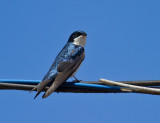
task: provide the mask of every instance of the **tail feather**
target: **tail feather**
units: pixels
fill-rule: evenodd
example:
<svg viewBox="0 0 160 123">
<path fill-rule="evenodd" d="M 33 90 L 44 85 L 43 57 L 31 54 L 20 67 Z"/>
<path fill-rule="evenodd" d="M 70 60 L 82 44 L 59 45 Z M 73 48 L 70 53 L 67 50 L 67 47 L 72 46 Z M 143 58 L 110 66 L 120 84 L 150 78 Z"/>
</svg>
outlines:
<svg viewBox="0 0 160 123">
<path fill-rule="evenodd" d="M 34 98 L 34 99 L 42 92 L 40 91 L 38 92 L 37 93 Z"/>
<path fill-rule="evenodd" d="M 43 90 L 51 81 L 52 80 L 43 80 L 43 81 L 39 83 L 36 87 L 35 87 L 29 92 L 35 91 L 35 90 L 39 92 L 35 95 L 34 100 Z"/>
<path fill-rule="evenodd" d="M 43 80 L 42 82 L 37 85 L 37 91 L 40 91 L 44 89 L 51 81 L 52 80 Z"/>
<path fill-rule="evenodd" d="M 46 98 L 47 97 L 53 92 L 61 85 L 57 83 L 56 84 L 56 80 L 44 94 L 42 97 L 42 98 Z"/>
<path fill-rule="evenodd" d="M 47 91 L 46 91 L 42 97 L 42 98 L 46 98 L 47 97 L 53 92 L 62 84 L 67 80 L 68 76 L 65 76 L 68 74 L 59 73 L 58 74 L 54 81 Z"/>
<path fill-rule="evenodd" d="M 38 85 L 32 89 L 29 93 L 31 93 L 33 91 L 37 91 L 37 87 Z"/>
<path fill-rule="evenodd" d="M 49 88 L 44 94 L 42 97 L 42 98 L 46 98 L 47 97 L 53 92 L 57 89 L 55 88 Z"/>
</svg>

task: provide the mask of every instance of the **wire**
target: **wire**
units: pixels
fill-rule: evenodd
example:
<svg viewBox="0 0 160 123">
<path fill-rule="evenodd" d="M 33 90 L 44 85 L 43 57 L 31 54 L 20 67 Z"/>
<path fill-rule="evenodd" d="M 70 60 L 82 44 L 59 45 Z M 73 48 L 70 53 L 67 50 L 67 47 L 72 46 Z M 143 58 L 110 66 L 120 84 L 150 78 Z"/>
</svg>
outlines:
<svg viewBox="0 0 160 123">
<path fill-rule="evenodd" d="M 56 92 L 64 92 L 81 93 L 99 93 L 116 92 L 121 92 L 120 88 L 119 87 L 115 87 L 109 86 L 99 84 L 95 84 L 83 83 L 67 82 L 65 83 L 61 86 L 61 87 L 56 90 Z M 6 80 L 2 79 L 1 81 L 0 79 L 0 89 L 6 89 L 23 90 L 29 91 L 31 90 L 41 81 L 39 80 Z M 43 90 L 45 91 L 49 88 L 47 87 Z"/>
<path fill-rule="evenodd" d="M 66 82 L 60 87 L 55 91 L 57 92 L 61 92 L 78 93 L 136 93 L 136 91 L 123 91 L 128 89 L 127 88 L 127 87 L 116 86 L 112 86 L 106 85 L 105 84 L 98 81 L 83 81 L 78 83 L 72 82 Z M 7 90 L 7 89 L 20 90 L 30 91 L 31 90 L 40 82 L 42 81 L 40 80 L 26 80 L 8 79 L 0 79 L 0 89 Z M 146 86 L 150 87 L 159 88 L 160 84 L 160 80 L 155 80 L 151 81 L 152 80 L 148 81 L 120 81 L 120 83 L 131 84 L 131 85 Z M 42 91 L 46 91 L 49 87 L 48 86 Z"/>
</svg>

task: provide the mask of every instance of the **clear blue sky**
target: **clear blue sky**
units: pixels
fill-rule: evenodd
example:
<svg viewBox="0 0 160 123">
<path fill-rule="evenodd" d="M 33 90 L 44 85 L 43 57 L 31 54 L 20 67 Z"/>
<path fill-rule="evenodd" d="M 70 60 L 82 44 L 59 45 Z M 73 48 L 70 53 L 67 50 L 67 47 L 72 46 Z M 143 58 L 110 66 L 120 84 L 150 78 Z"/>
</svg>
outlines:
<svg viewBox="0 0 160 123">
<path fill-rule="evenodd" d="M 90 1 L 82 0 L 78 1 L 72 0 L 59 0 L 55 1 L 51 0 L 46 1 L 42 0 L 35 1 L 31 0 L 24 1 L 20 0 L 1 0 L 0 5 L 0 79 L 22 79 L 41 80 L 45 75 L 56 56 L 67 41 L 71 33 L 76 30 L 84 30 L 88 35 L 86 49 L 86 57 L 81 67 L 75 76 L 80 79 L 86 81 L 96 81 L 100 78 L 104 78 L 112 80 L 156 80 L 160 79 L 160 3 L 158 0 L 150 1 L 152 0 L 131 0 L 115 0 L 111 1 L 103 0 L 96 0 Z M 42 93 L 35 101 L 33 98 L 36 93 L 28 93 L 27 91 L 1 90 L 0 93 L 0 123 L 30 123 L 34 122 L 43 123 L 48 123 L 52 122 L 59 123 L 99 123 L 142 123 L 160 122 L 160 112 L 159 108 L 160 102 L 160 96 L 137 94 L 91 94 L 53 93 L 49 98 L 43 99 L 41 97 Z"/>
</svg>

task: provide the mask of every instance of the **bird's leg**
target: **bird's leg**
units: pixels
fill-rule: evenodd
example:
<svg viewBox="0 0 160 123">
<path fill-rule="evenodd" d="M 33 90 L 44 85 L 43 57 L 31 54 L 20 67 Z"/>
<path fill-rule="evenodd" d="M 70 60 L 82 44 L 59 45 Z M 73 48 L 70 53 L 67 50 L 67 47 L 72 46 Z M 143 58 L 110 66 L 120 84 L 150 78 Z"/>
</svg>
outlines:
<svg viewBox="0 0 160 123">
<path fill-rule="evenodd" d="M 83 80 L 78 80 L 73 74 L 74 80 L 75 78 L 74 82 L 79 82 Z"/>
</svg>

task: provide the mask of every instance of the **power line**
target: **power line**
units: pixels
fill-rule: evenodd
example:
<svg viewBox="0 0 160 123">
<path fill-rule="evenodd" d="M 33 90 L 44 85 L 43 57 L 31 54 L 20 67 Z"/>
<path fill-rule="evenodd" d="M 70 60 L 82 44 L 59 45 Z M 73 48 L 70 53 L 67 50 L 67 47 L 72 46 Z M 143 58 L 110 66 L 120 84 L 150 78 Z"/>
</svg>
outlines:
<svg viewBox="0 0 160 123">
<path fill-rule="evenodd" d="M 131 88 L 119 86 L 115 86 L 105 85 L 103 81 L 103 83 L 98 81 L 83 81 L 79 83 L 71 82 L 66 82 L 60 87 L 55 91 L 57 92 L 61 92 L 78 93 L 136 93 L 136 91 L 131 91 Z M 29 91 L 33 89 L 41 80 L 13 80 L 1 79 L 0 82 L 0 89 L 5 89 L 22 90 Z M 160 86 L 160 80 L 155 80 L 151 81 L 151 80 L 149 81 L 120 81 L 120 83 L 130 84 L 133 85 L 142 86 L 146 86 L 150 87 L 159 88 Z M 47 87 L 42 91 L 46 91 L 48 89 L 48 85 Z M 127 89 L 129 90 L 130 88 L 130 91 L 126 91 Z M 113 80 L 112 82 L 114 82 Z M 149 92 L 148 94 L 150 94 Z"/>
</svg>

